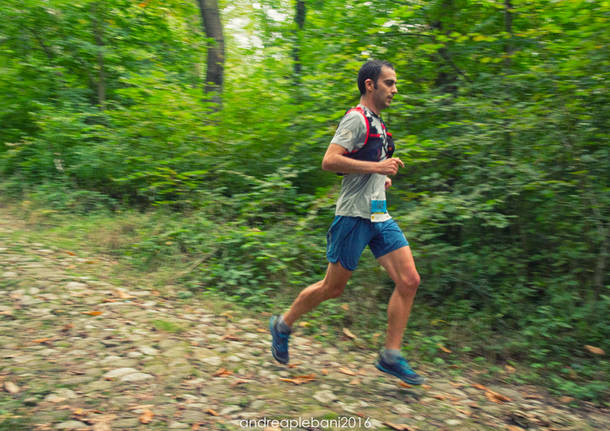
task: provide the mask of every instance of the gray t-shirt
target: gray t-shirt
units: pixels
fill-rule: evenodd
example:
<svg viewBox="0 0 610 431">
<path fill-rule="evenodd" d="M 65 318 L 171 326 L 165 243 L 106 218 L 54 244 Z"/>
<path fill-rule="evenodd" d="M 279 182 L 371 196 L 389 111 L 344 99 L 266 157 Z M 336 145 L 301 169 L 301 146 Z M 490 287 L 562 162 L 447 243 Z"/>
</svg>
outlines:
<svg viewBox="0 0 610 431">
<path fill-rule="evenodd" d="M 343 177 L 341 191 L 336 206 L 335 215 L 361 217 L 376 222 L 386 221 L 391 218 L 386 209 L 385 181 L 387 177 L 381 174 L 347 174 Z M 367 132 L 366 121 L 363 115 L 359 112 L 352 110 L 346 114 L 340 123 L 331 142 L 341 146 L 350 152 L 360 149 L 364 144 Z M 386 132 L 382 125 L 380 118 L 367 108 L 361 105 L 357 105 L 367 112 L 367 117 L 374 119 L 369 126 L 383 136 L 384 142 L 382 153 L 380 160 L 386 160 L 388 141 Z"/>
</svg>

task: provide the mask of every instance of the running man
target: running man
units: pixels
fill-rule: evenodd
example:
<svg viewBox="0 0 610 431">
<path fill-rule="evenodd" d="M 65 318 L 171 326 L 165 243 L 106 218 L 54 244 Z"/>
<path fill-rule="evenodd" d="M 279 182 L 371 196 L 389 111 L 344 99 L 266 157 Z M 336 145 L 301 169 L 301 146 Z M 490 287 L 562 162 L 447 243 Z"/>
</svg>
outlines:
<svg viewBox="0 0 610 431">
<path fill-rule="evenodd" d="M 395 175 L 404 164 L 399 158 L 392 158 L 394 147 L 392 138 L 380 116 L 380 112 L 389 106 L 397 91 L 395 70 L 390 62 L 374 60 L 364 63 L 358 74 L 358 85 L 361 96 L 359 105 L 346 113 L 339 125 L 322 161 L 322 169 L 344 175 L 340 194 L 336 206 L 335 218 L 327 233 L 327 257 L 329 264 L 324 279 L 305 288 L 294 301 L 289 309 L 281 316 L 273 316 L 270 321 L 273 357 L 283 365 L 289 362 L 288 343 L 292 326 L 301 316 L 317 307 L 322 302 L 341 295 L 358 263 L 364 248 L 368 245 L 378 261 L 385 269 L 395 284 L 387 309 L 388 323 L 385 347 L 380 354 L 375 366 L 380 370 L 395 376 L 407 383 L 417 385 L 425 380 L 415 372 L 401 354 L 402 339 L 420 280 L 408 242 L 396 223 L 387 212 L 385 192 L 393 184 L 389 176 Z"/>
</svg>

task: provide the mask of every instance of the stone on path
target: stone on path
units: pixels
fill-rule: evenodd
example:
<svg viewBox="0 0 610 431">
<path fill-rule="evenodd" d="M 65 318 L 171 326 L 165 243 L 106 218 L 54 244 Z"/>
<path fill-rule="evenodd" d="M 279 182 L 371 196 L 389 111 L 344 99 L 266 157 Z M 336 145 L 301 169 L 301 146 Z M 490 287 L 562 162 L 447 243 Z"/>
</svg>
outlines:
<svg viewBox="0 0 610 431">
<path fill-rule="evenodd" d="M 87 284 L 79 282 L 70 282 L 66 285 L 66 289 L 69 290 L 80 290 L 87 289 Z"/>
<path fill-rule="evenodd" d="M 65 422 L 59 424 L 55 426 L 55 429 L 70 430 L 88 429 L 88 426 L 82 422 L 74 420 L 69 421 Z"/>
<path fill-rule="evenodd" d="M 142 346 L 139 348 L 140 352 L 141 352 L 146 355 L 157 355 L 158 353 L 157 349 L 154 348 L 149 346 Z"/>
<path fill-rule="evenodd" d="M 123 382 L 138 382 L 143 381 L 154 378 L 152 375 L 144 373 L 138 372 L 137 373 L 129 374 L 123 376 L 119 379 Z"/>
<path fill-rule="evenodd" d="M 131 368 L 120 368 L 107 372 L 103 377 L 107 379 L 120 378 L 127 375 L 132 374 L 138 373 L 139 371 L 135 369 Z"/>
<path fill-rule="evenodd" d="M 211 357 L 200 358 L 199 360 L 204 363 L 208 364 L 212 366 L 219 366 L 222 364 L 222 360 L 220 357 L 216 356 L 209 356 Z"/>
<path fill-rule="evenodd" d="M 327 404 L 337 400 L 337 396 L 329 390 L 323 390 L 315 393 L 313 396 L 314 399 L 323 404 Z"/>
<path fill-rule="evenodd" d="M 73 391 L 69 389 L 63 388 L 58 390 L 53 393 L 46 396 L 45 401 L 56 403 L 62 402 L 66 400 L 75 399 L 79 396 Z"/>
<path fill-rule="evenodd" d="M 186 410 L 183 415 L 181 419 L 182 420 L 189 423 L 202 423 L 206 421 L 210 417 L 208 413 L 207 414 L 204 408 L 200 410 Z M 193 406 L 188 406 L 191 408 Z"/>
<path fill-rule="evenodd" d="M 223 416 L 227 416 L 240 411 L 243 410 L 238 406 L 234 405 L 230 405 L 220 411 L 220 415 Z"/>
</svg>

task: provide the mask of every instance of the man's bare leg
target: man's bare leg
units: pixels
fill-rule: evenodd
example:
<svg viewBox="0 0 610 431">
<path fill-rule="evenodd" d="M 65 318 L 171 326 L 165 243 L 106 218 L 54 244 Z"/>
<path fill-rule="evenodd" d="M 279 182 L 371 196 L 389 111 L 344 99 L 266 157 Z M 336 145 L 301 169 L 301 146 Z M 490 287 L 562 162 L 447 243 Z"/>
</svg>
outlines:
<svg viewBox="0 0 610 431">
<path fill-rule="evenodd" d="M 386 342 L 385 346 L 389 349 L 400 349 L 404 332 L 410 315 L 416 292 L 420 282 L 420 278 L 415 266 L 414 260 L 409 246 L 394 251 L 383 256 L 378 259 L 379 263 L 384 267 L 395 284 L 395 288 L 391 296 L 388 306 L 388 324 Z"/>
<path fill-rule="evenodd" d="M 309 286 L 302 291 L 294 301 L 288 311 L 284 313 L 283 319 L 286 324 L 291 327 L 298 318 L 317 307 L 321 303 L 329 299 L 339 297 L 343 292 L 353 272 L 344 268 L 339 262 L 336 263 L 329 263 L 324 279 Z"/>
<path fill-rule="evenodd" d="M 348 281 L 351 276 L 352 272 L 344 268 L 338 263 L 329 263 L 324 279 L 305 288 L 294 301 L 290 308 L 282 317 L 276 316 L 272 316 L 270 320 L 270 330 L 272 337 L 272 346 L 271 350 L 274 358 L 279 362 L 284 364 L 289 363 L 288 344 L 291 328 L 295 321 L 304 314 L 312 310 L 324 301 L 341 295 Z"/>
<path fill-rule="evenodd" d="M 388 324 L 385 348 L 377 365 L 380 370 L 394 375 L 411 384 L 421 384 L 424 380 L 414 372 L 400 354 L 403 336 L 410 315 L 416 292 L 420 282 L 420 278 L 417 272 L 410 247 L 406 246 L 378 258 L 379 263 L 384 267 L 396 285 L 388 305 Z"/>
</svg>

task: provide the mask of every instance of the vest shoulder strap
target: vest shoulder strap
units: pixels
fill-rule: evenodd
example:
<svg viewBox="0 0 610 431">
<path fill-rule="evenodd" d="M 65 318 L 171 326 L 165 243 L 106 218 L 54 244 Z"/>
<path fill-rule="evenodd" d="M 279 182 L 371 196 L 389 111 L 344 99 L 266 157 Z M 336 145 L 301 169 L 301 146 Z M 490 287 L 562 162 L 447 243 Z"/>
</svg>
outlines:
<svg viewBox="0 0 610 431">
<path fill-rule="evenodd" d="M 370 124 L 368 119 L 365 114 L 363 109 L 359 106 L 357 106 L 357 107 L 349 109 L 346 113 L 346 115 L 353 111 L 356 111 L 360 113 L 363 117 L 365 121 L 366 127 L 366 134 L 365 141 L 362 147 L 366 146 L 367 143 L 369 139 L 370 133 Z M 360 150 L 357 150 L 353 152 L 356 152 Z"/>
</svg>

